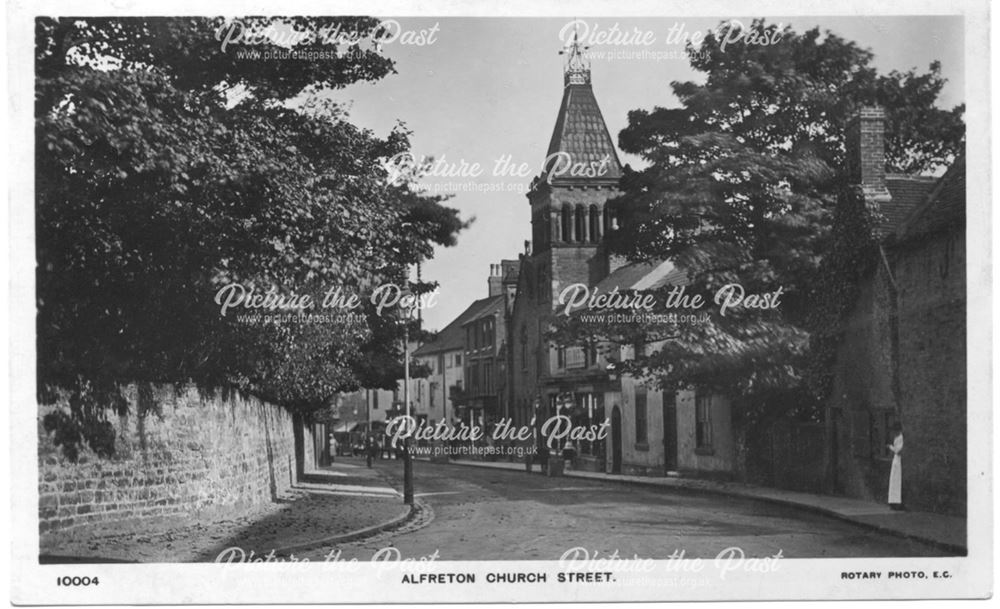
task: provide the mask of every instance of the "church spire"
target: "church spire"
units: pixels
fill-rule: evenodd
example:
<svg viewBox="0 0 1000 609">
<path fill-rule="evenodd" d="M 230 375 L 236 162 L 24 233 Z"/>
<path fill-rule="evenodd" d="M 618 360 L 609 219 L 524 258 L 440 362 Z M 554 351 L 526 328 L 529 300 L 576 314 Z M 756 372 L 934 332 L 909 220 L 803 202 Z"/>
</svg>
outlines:
<svg viewBox="0 0 1000 609">
<path fill-rule="evenodd" d="M 574 24 L 573 40 L 564 47 L 559 53 L 567 56 L 564 72 L 564 85 L 591 85 L 590 61 L 585 52 L 590 47 L 582 45 L 579 41 L 578 28 Z"/>
<path fill-rule="evenodd" d="M 563 97 L 547 153 L 545 171 L 549 176 L 549 182 L 564 180 L 591 182 L 617 182 L 622 172 L 616 150 L 591 86 L 591 66 L 586 52 L 588 48 L 581 43 L 578 31 L 574 28 L 572 39 L 559 54 L 567 55 L 564 71 L 564 86 Z"/>
</svg>

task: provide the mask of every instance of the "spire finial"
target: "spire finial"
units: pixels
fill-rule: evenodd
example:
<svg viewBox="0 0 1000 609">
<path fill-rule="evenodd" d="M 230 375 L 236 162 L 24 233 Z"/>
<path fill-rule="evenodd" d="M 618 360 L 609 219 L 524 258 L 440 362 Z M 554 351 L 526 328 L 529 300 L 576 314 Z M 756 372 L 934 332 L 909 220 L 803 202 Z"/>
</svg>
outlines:
<svg viewBox="0 0 1000 609">
<path fill-rule="evenodd" d="M 579 20 L 574 20 L 573 40 L 569 43 L 558 53 L 567 55 L 566 65 L 564 71 L 564 85 L 579 84 L 590 84 L 591 80 L 590 67 L 590 62 L 585 52 L 590 48 L 581 44 L 579 40 L 579 35 L 578 28 Z"/>
</svg>

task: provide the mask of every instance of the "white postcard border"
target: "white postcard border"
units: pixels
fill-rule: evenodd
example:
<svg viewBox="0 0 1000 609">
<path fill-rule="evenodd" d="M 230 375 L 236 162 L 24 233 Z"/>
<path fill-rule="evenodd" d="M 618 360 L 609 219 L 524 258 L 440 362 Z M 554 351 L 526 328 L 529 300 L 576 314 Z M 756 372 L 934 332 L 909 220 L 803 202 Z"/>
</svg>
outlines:
<svg viewBox="0 0 1000 609">
<path fill-rule="evenodd" d="M 797 2 L 758 1 L 751 4 L 717 1 L 695 3 L 631 2 L 627 4 L 599 3 L 511 2 L 504 5 L 448 1 L 422 2 L 217 2 L 210 4 L 186 0 L 170 4 L 129 2 L 21 2 L 9 6 L 10 136 L 11 398 L 12 601 L 19 604 L 352 603 L 397 603 L 537 601 L 582 602 L 640 600 L 896 599 L 982 597 L 992 592 L 992 431 L 991 342 L 992 330 L 990 140 L 988 3 L 984 2 Z M 968 417 L 968 465 L 968 556 L 955 558 L 785 559 L 772 574 L 729 572 L 724 580 L 705 568 L 711 583 L 689 590 L 671 582 L 667 561 L 658 561 L 654 576 L 662 585 L 552 584 L 559 569 L 555 561 L 474 561 L 441 563 L 444 571 L 479 574 L 483 583 L 487 572 L 549 572 L 549 584 L 406 585 L 399 582 L 399 572 L 381 574 L 374 568 L 339 578 L 337 564 L 216 565 L 212 564 L 100 565 L 38 565 L 38 500 L 35 395 L 33 165 L 34 154 L 32 21 L 35 15 L 190 14 L 318 14 L 355 13 L 386 15 L 517 15 L 726 16 L 733 14 L 823 15 L 964 14 L 968 141 Z M 949 579 L 860 582 L 841 579 L 842 571 L 911 570 L 949 572 Z M 85 589 L 54 586 L 57 576 L 100 576 L 102 585 Z"/>
</svg>

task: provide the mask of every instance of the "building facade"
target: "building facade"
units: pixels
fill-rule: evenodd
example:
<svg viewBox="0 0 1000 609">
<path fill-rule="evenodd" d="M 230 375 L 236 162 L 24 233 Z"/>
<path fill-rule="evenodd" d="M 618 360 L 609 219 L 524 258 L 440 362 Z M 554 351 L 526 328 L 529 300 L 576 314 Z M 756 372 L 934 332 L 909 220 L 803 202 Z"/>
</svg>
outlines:
<svg viewBox="0 0 1000 609">
<path fill-rule="evenodd" d="M 881 502 L 886 501 L 892 454 L 888 448 L 894 423 L 902 424 L 905 441 L 903 456 L 903 502 L 912 508 L 961 515 L 966 514 L 966 360 L 965 158 L 959 157 L 940 180 L 884 173 L 884 113 L 876 108 L 863 109 L 849 131 L 848 153 L 853 157 L 853 178 L 868 204 L 881 212 L 879 253 L 847 319 L 837 357 L 827 415 L 828 491 Z"/>
<path fill-rule="evenodd" d="M 413 360 L 427 368 L 429 375 L 425 378 L 417 380 L 414 394 L 424 407 L 427 413 L 427 422 L 431 424 L 444 421 L 450 425 L 459 420 L 458 397 L 464 388 L 464 336 L 461 324 L 478 306 L 481 301 L 477 301 L 457 318 L 436 334 L 435 339 L 416 348 L 412 353 Z"/>
<path fill-rule="evenodd" d="M 617 226 L 607 202 L 619 194 L 617 186 L 623 170 L 594 94 L 589 66 L 579 44 L 570 48 L 564 76 L 563 96 L 546 156 L 545 171 L 533 180 L 528 196 L 533 238 L 520 258 L 519 280 L 508 324 L 508 379 L 513 417 L 517 425 L 536 424 L 556 414 L 569 416 L 575 425 L 586 426 L 611 422 L 606 440 L 576 442 L 572 447 L 575 467 L 598 471 L 659 475 L 684 469 L 730 474 L 736 464 L 729 405 L 724 399 L 685 392 L 666 395 L 636 379 L 616 375 L 612 363 L 632 356 L 628 346 L 591 343 L 558 346 L 550 337 L 561 292 L 575 283 L 602 290 L 653 289 L 682 279 L 670 262 L 631 264 L 607 251 L 603 237 Z"/>
</svg>

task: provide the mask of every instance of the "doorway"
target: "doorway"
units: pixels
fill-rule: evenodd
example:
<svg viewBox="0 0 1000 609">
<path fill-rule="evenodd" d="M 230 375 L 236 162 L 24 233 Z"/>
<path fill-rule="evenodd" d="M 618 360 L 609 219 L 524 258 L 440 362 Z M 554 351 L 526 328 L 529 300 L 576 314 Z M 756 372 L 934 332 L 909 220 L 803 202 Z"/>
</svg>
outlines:
<svg viewBox="0 0 1000 609">
<path fill-rule="evenodd" d="M 615 405 L 612 412 L 611 428 L 612 442 L 612 455 L 611 474 L 620 474 L 622 463 L 622 430 L 621 411 L 619 407 Z"/>
<path fill-rule="evenodd" d="M 678 467 L 677 432 L 676 393 L 671 393 L 663 395 L 663 404 L 662 408 L 663 424 L 664 462 L 665 475 L 669 472 L 676 472 Z"/>
</svg>

